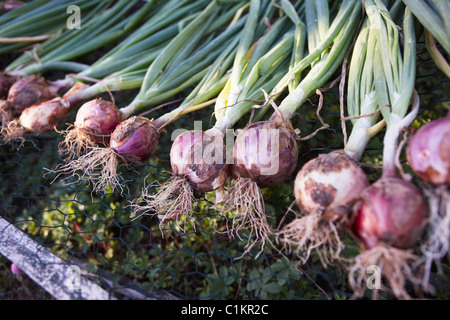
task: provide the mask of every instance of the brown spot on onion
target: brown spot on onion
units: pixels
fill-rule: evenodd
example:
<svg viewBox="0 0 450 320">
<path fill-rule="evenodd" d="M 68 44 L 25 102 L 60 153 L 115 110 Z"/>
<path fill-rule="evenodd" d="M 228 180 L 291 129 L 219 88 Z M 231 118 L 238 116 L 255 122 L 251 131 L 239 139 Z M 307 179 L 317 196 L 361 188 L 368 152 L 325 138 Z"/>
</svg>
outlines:
<svg viewBox="0 0 450 320">
<path fill-rule="evenodd" d="M 316 181 L 309 179 L 305 184 L 305 189 L 310 192 L 312 201 L 316 203 L 325 208 L 326 207 L 333 202 L 336 195 L 336 189 L 330 185 L 314 182 Z"/>
<path fill-rule="evenodd" d="M 368 180 L 366 175 L 356 162 L 343 151 L 335 151 L 328 154 L 324 154 L 306 163 L 298 173 L 295 180 L 294 193 L 298 205 L 302 212 L 309 213 L 322 208 L 324 213 L 323 219 L 331 219 L 331 220 L 350 212 L 351 205 L 358 199 L 359 195 L 369 184 Z"/>
<path fill-rule="evenodd" d="M 52 100 L 36 104 L 24 110 L 21 115 L 19 119 L 22 126 L 29 131 L 36 134 L 47 132 L 54 130 L 67 116 L 70 111 L 70 107 L 68 105 L 63 99 L 59 98 L 54 98 Z"/>
</svg>

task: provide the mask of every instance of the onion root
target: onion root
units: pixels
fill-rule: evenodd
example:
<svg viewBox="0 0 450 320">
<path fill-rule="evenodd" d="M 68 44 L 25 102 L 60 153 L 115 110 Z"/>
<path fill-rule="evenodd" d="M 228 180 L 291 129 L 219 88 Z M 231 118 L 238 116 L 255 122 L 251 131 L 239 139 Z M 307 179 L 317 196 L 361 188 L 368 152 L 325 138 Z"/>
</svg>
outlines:
<svg viewBox="0 0 450 320">
<path fill-rule="evenodd" d="M 131 217 L 136 218 L 143 215 L 158 216 L 160 223 L 160 229 L 168 221 L 176 220 L 176 221 L 179 226 L 179 221 L 184 217 L 186 223 L 192 215 L 193 209 L 193 202 L 195 201 L 193 188 L 185 177 L 177 175 L 172 175 L 167 181 L 161 184 L 157 181 L 147 186 L 143 189 L 141 197 L 131 203 L 132 213 Z M 154 188 L 159 188 L 156 193 L 150 192 Z M 185 229 L 180 227 L 183 231 Z"/>
<path fill-rule="evenodd" d="M 222 214 L 229 213 L 234 213 L 232 220 L 232 227 L 227 226 L 227 235 L 232 238 L 236 235 L 242 241 L 241 235 L 242 230 L 249 229 L 248 239 L 243 256 L 251 250 L 256 245 L 261 247 L 257 257 L 263 252 L 266 242 L 272 243 L 268 237 L 274 233 L 267 220 L 265 212 L 265 206 L 262 192 L 257 183 L 248 178 L 237 178 L 235 183 L 228 192 L 222 205 L 219 210 Z"/>
<path fill-rule="evenodd" d="M 276 232 L 277 240 L 283 243 L 284 249 L 291 251 L 292 247 L 297 254 L 302 253 L 299 258 L 301 264 L 306 263 L 310 256 L 312 251 L 315 249 L 325 269 L 332 261 L 337 261 L 344 246 L 342 242 L 338 231 L 343 222 L 339 220 L 334 221 L 323 219 L 323 209 L 319 208 L 306 215 L 295 219 L 284 227 L 280 231 Z"/>
<path fill-rule="evenodd" d="M 413 267 L 420 258 L 410 250 L 400 249 L 386 245 L 380 244 L 370 249 L 362 252 L 352 260 L 348 269 L 348 275 L 349 283 L 354 292 L 355 296 L 360 298 L 363 297 L 365 290 L 369 288 L 373 290 L 373 297 L 377 297 L 379 290 L 392 293 L 399 299 L 409 300 L 411 298 L 406 289 L 406 284 L 409 283 L 413 285 L 415 289 L 421 287 L 427 291 L 432 292 L 431 286 L 423 286 L 421 280 L 423 271 L 418 268 L 417 270 Z"/>
</svg>

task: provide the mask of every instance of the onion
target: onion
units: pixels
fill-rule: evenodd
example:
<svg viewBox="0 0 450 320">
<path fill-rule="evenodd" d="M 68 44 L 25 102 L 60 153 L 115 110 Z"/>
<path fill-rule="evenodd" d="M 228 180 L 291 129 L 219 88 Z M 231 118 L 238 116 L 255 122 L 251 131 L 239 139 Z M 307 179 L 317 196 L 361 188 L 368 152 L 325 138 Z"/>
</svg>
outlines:
<svg viewBox="0 0 450 320">
<path fill-rule="evenodd" d="M 443 118 L 431 121 L 419 129 L 410 140 L 407 149 L 407 159 L 411 167 L 417 175 L 425 181 L 433 185 L 439 185 L 450 184 L 450 115 Z"/>
<path fill-rule="evenodd" d="M 15 114 L 21 114 L 23 110 L 37 103 L 49 100 L 58 96 L 58 92 L 62 89 L 61 86 L 46 80 L 38 76 L 32 75 L 18 79 L 11 87 L 8 94 L 7 100 Z"/>
<path fill-rule="evenodd" d="M 338 259 L 343 246 L 338 230 L 347 220 L 351 212 L 352 206 L 357 199 L 362 190 L 366 188 L 369 184 L 367 177 L 356 161 L 344 151 L 339 150 L 324 154 L 307 162 L 298 173 L 295 179 L 294 192 L 297 204 L 304 216 L 295 219 L 276 234 L 285 245 L 295 245 L 297 251 L 304 251 L 300 259 L 304 264 L 309 258 L 310 254 L 313 249 L 321 247 L 321 251 L 317 250 L 324 266 L 331 260 Z"/>
<path fill-rule="evenodd" d="M 5 143 L 11 143 L 15 141 L 21 141 L 21 145 L 24 141 L 23 135 L 24 136 L 26 132 L 30 132 L 34 134 L 39 134 L 53 130 L 66 118 L 70 111 L 70 105 L 64 100 L 58 97 L 48 101 L 39 103 L 38 103 L 24 110 L 18 119 L 12 120 L 2 128 L 2 138 Z"/>
<path fill-rule="evenodd" d="M 67 102 L 60 98 L 54 98 L 52 100 L 36 104 L 24 110 L 19 118 L 20 123 L 24 129 L 36 134 L 47 132 L 52 130 L 60 124 L 66 117 L 70 111 L 70 107 Z"/>
<path fill-rule="evenodd" d="M 434 120 L 419 128 L 409 142 L 406 152 L 408 162 L 412 169 L 425 183 L 423 190 L 427 197 L 429 211 L 429 215 L 427 229 L 427 238 L 422 247 L 422 251 L 424 255 L 422 259 L 425 265 L 425 271 L 424 282 L 428 283 L 433 262 L 438 261 L 447 255 L 450 247 L 450 191 L 449 187 L 450 183 L 450 114 L 445 117 L 440 119 Z"/>
<path fill-rule="evenodd" d="M 116 105 L 108 101 L 100 99 L 94 99 L 83 104 L 78 110 L 73 128 L 69 128 L 64 132 L 65 138 L 59 145 L 59 150 L 60 154 L 67 154 L 70 159 L 79 157 L 86 151 L 88 147 L 92 147 L 101 144 L 106 145 L 109 141 L 110 135 L 119 124 L 121 120 L 121 114 Z"/>
<path fill-rule="evenodd" d="M 236 139 L 234 146 L 234 164 L 232 168 L 234 178 L 247 178 L 252 180 L 261 188 L 271 187 L 284 181 L 290 177 L 295 169 L 298 157 L 298 151 L 296 141 L 292 133 L 284 124 L 280 124 L 274 121 L 265 121 L 255 123 L 240 131 Z"/>
<path fill-rule="evenodd" d="M 407 299 L 409 296 L 405 289 L 407 279 L 415 285 L 421 284 L 422 273 L 416 274 L 412 267 L 417 263 L 418 257 L 412 253 L 412 249 L 422 235 L 427 215 L 427 207 L 425 201 L 416 187 L 410 183 L 400 178 L 385 176 L 364 190 L 361 196 L 361 200 L 354 208 L 354 215 L 349 226 L 351 232 L 363 245 L 365 250 L 356 257 L 354 263 L 349 269 L 349 275 L 350 285 L 354 288 L 356 296 L 362 296 L 366 288 L 365 284 L 355 280 L 361 278 L 364 273 L 367 278 L 367 271 L 369 266 L 377 266 L 380 270 L 379 277 L 387 280 L 390 289 L 396 297 Z M 422 283 L 425 289 L 429 288 Z"/>
<path fill-rule="evenodd" d="M 414 268 L 419 265 L 419 257 L 413 253 L 414 246 L 421 237 L 427 218 L 427 206 L 425 200 L 417 187 L 400 177 L 397 164 L 400 147 L 399 140 L 402 131 L 413 122 L 419 110 L 420 100 L 417 92 L 413 90 L 411 98 L 411 112 L 401 117 L 391 112 L 383 142 L 383 170 L 381 178 L 363 191 L 358 202 L 354 205 L 352 216 L 348 224 L 348 229 L 362 245 L 363 249 L 361 253 L 355 257 L 349 267 L 349 282 L 357 296 L 362 296 L 367 288 L 368 275 L 367 271 L 370 266 L 378 267 L 379 289 L 390 290 L 396 297 L 404 299 L 410 298 L 405 286 L 407 281 L 422 288 L 427 291 L 432 289 L 423 280 L 423 268 Z M 389 285 L 382 288 L 380 283 L 383 278 Z"/>
<path fill-rule="evenodd" d="M 260 245 L 262 251 L 266 242 L 270 242 L 269 237 L 273 232 L 265 213 L 264 199 L 261 188 L 271 187 L 284 181 L 290 177 L 295 169 L 298 157 L 297 143 L 292 132 L 288 127 L 290 122 L 283 123 L 275 121 L 263 121 L 252 124 L 238 133 L 234 146 L 232 174 L 236 181 L 234 186 L 229 190 L 220 212 L 226 214 L 230 212 L 234 213 L 232 228 L 228 231 L 230 236 L 240 233 L 242 229 L 250 230 L 250 235 L 255 235 L 254 241 L 249 237 L 245 252 L 249 251 L 254 245 Z"/>
<path fill-rule="evenodd" d="M 148 160 L 155 150 L 158 144 L 158 133 L 156 128 L 148 118 L 136 116 L 128 119 L 119 124 L 112 133 L 110 140 L 110 148 L 126 162 L 124 163 L 130 163 L 139 164 L 146 160 Z"/>
<path fill-rule="evenodd" d="M 110 135 L 120 123 L 121 117 L 119 110 L 116 105 L 108 101 L 96 99 L 86 103 L 82 106 L 80 108 L 76 116 L 74 125 L 85 130 L 88 134 L 92 132 L 92 139 L 97 143 L 104 143 L 104 139 L 103 135 Z"/>
<path fill-rule="evenodd" d="M 161 185 L 157 183 L 152 185 L 144 190 L 140 198 L 132 203 L 133 213 L 133 217 L 138 213 L 141 215 L 158 215 L 160 222 L 162 226 L 166 221 L 177 220 L 183 217 L 189 218 L 192 211 L 192 204 L 195 199 L 194 194 L 194 190 L 205 192 L 213 191 L 222 188 L 228 177 L 229 167 L 226 163 L 225 147 L 223 141 L 223 134 L 217 130 L 212 129 L 206 132 L 198 130 L 186 131 L 179 135 L 173 142 L 170 154 L 171 167 L 173 176 Z M 154 186 L 158 186 L 159 190 L 156 194 L 152 194 L 149 190 Z"/>
<path fill-rule="evenodd" d="M 379 180 L 363 191 L 361 195 L 361 201 L 355 208 L 354 216 L 351 223 L 351 231 L 361 241 L 366 249 L 371 249 L 380 244 L 384 244 L 398 248 L 409 248 L 413 246 L 421 236 L 427 214 L 427 209 L 426 204 L 418 189 L 410 183 L 402 179 L 393 177 L 387 177 Z"/>
<path fill-rule="evenodd" d="M 17 79 L 17 77 L 10 75 L 6 73 L 0 73 L 0 99 L 3 99 L 7 97 L 10 87 L 12 86 Z"/>
</svg>

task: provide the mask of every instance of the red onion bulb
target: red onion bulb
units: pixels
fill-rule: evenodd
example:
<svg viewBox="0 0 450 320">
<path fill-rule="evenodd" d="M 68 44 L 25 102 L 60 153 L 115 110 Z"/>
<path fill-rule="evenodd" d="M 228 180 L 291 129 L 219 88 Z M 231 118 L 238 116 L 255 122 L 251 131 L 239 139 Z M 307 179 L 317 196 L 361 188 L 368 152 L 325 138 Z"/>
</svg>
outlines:
<svg viewBox="0 0 450 320">
<path fill-rule="evenodd" d="M 411 167 L 419 177 L 431 184 L 436 185 L 450 184 L 450 116 L 431 121 L 419 129 L 410 140 L 406 152 L 408 161 Z"/>
<path fill-rule="evenodd" d="M 223 141 L 223 134 L 220 133 L 214 134 L 197 130 L 191 130 L 180 134 L 174 141 L 170 153 L 171 168 L 174 175 L 186 177 L 193 188 L 203 192 L 207 192 L 215 190 L 222 186 L 228 178 L 228 166 L 226 162 L 226 158 L 225 147 Z"/>
<path fill-rule="evenodd" d="M 359 204 L 355 206 L 354 215 L 351 225 L 351 230 L 356 237 L 361 241 L 366 249 L 371 249 L 380 244 L 386 244 L 393 247 L 401 249 L 408 248 L 414 244 L 420 237 L 423 229 L 427 213 L 426 203 L 419 191 L 414 185 L 402 179 L 393 177 L 384 177 L 373 184 L 364 190 L 361 195 L 361 200 Z"/>
<path fill-rule="evenodd" d="M 110 135 L 119 124 L 121 121 L 121 115 L 119 110 L 116 105 L 108 101 L 100 99 L 94 99 L 82 105 L 77 113 L 74 125 L 85 133 L 87 133 L 92 140 L 97 143 L 103 143 L 105 140 L 104 136 Z"/>
<path fill-rule="evenodd" d="M 298 152 L 296 140 L 291 132 L 284 124 L 280 124 L 274 121 L 264 121 L 255 123 L 240 131 L 236 138 L 233 155 L 234 156 L 233 175 L 237 178 L 248 178 L 257 183 L 259 187 L 263 188 L 273 186 L 282 182 L 289 178 L 295 169 L 298 157 Z"/>
</svg>

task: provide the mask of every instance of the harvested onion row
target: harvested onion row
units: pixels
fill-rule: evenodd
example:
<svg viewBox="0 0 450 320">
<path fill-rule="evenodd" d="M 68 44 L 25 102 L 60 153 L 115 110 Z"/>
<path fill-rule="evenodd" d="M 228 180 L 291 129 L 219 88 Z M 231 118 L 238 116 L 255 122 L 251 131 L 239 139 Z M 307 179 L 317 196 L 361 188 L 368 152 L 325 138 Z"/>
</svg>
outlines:
<svg viewBox="0 0 450 320">
<path fill-rule="evenodd" d="M 262 19 L 258 20 L 262 7 L 259 0 L 251 0 L 249 16 L 242 32 L 242 37 L 234 60 L 234 64 L 230 78 L 218 97 L 215 114 L 217 121 L 214 127 L 205 132 L 195 131 L 187 131 L 177 137 L 172 146 L 171 153 L 171 159 L 172 173 L 182 177 L 189 182 L 191 189 L 186 191 L 191 194 L 196 190 L 200 192 L 216 191 L 216 203 L 222 198 L 223 186 L 229 175 L 229 164 L 225 147 L 224 139 L 227 132 L 242 116 L 250 112 L 254 103 L 254 99 L 260 99 L 262 95 L 261 87 L 270 92 L 286 73 L 286 58 L 290 49 L 292 48 L 294 32 L 289 30 L 279 41 L 280 33 L 289 25 L 286 18 L 277 21 L 272 27 L 257 43 L 252 49 L 253 36 L 267 27 L 257 21 L 265 21 Z M 167 212 L 161 211 L 157 205 L 159 201 L 157 195 L 143 204 L 148 214 L 161 216 Z M 190 212 L 179 210 L 174 210 L 177 219 L 190 216 Z M 172 190 L 165 183 L 163 190 Z M 249 241 L 246 249 L 253 245 Z M 191 199 L 188 195 L 182 199 Z M 259 221 L 255 220 L 255 225 L 259 225 Z M 270 6 L 269 13 L 274 7 Z M 180 208 L 186 206 L 179 204 Z M 229 235 L 234 236 L 234 232 Z"/>
<path fill-rule="evenodd" d="M 184 2 L 172 1 L 154 11 L 153 16 L 144 24 L 106 54 L 90 66 L 84 65 L 77 74 L 66 75 L 66 79 L 57 81 L 49 84 L 56 86 L 72 87 L 70 95 L 64 97 L 72 109 L 83 101 L 108 91 L 133 89 L 141 86 L 148 68 L 172 37 L 178 33 L 180 20 L 191 19 L 182 17 L 185 13 L 201 9 L 204 3 L 187 4 Z M 49 69 L 55 69 L 74 65 L 74 62 L 58 61 L 64 58 L 73 57 L 74 52 L 67 53 L 67 48 L 73 41 L 78 42 L 80 37 L 85 37 L 84 31 L 78 33 L 66 42 L 64 35 L 54 39 L 49 45 L 50 49 L 56 46 L 57 50 L 52 50 L 43 57 L 44 61 L 43 65 L 34 63 L 15 71 L 14 67 L 26 62 L 26 57 L 22 56 L 8 67 L 9 72 L 21 76 Z M 60 123 L 54 123 L 48 119 L 35 119 L 34 121 L 52 122 L 52 126 L 48 126 L 42 131 L 36 131 L 29 127 L 23 127 L 21 119 L 17 119 L 8 132 L 3 130 L 3 137 L 5 141 L 24 140 L 22 135 L 26 133 L 39 134 L 53 129 Z M 154 7 L 154 1 L 150 1 L 140 10 L 117 26 L 123 29 L 119 34 L 113 29 L 107 32 L 113 32 L 116 37 L 125 31 L 129 31 L 141 20 L 147 16 L 148 11 Z M 94 20 L 89 23 L 97 24 L 116 11 L 112 11 Z M 80 81 L 96 81 L 94 85 L 79 87 Z M 84 46 L 77 50 L 78 54 L 93 49 L 92 46 Z M 130 4 L 123 0 L 114 10 L 120 10 L 124 5 L 129 9 Z M 44 104 L 30 107 L 40 109 L 46 108 Z M 71 157 L 71 150 L 68 146 L 61 151 L 67 151 Z M 95 38 L 89 35 L 89 42 L 95 42 Z M 77 143 L 69 141 L 71 147 Z M 161 100 L 168 97 L 162 95 Z M 90 30 L 90 24 L 85 29 Z M 89 142 L 85 138 L 82 142 Z M 104 78 L 100 81 L 94 79 Z M 122 10 L 122 15 L 127 10 Z M 108 37 L 111 41 L 115 38 Z M 32 118 L 26 122 L 32 122 Z"/>
</svg>

